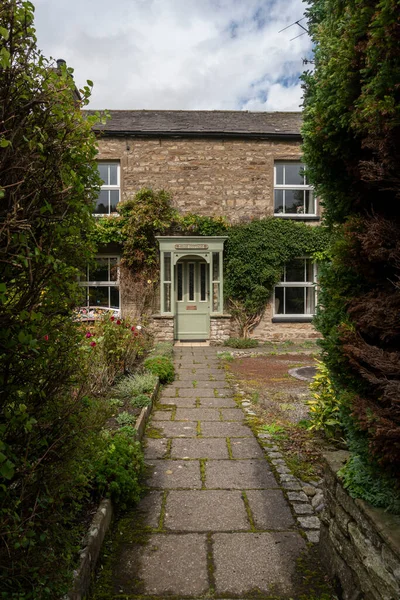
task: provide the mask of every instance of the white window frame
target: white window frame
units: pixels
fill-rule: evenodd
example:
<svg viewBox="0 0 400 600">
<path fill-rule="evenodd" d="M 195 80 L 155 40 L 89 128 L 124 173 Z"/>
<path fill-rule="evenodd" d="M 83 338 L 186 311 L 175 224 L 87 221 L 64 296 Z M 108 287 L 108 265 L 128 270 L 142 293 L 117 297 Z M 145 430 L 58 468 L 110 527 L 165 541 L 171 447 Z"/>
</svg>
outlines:
<svg viewBox="0 0 400 600">
<path fill-rule="evenodd" d="M 78 284 L 86 290 L 86 304 L 81 308 L 94 309 L 99 308 L 104 310 L 119 311 L 121 306 L 120 297 L 120 285 L 119 276 L 120 270 L 119 268 L 120 256 L 112 254 L 101 254 L 94 257 L 97 259 L 116 259 L 117 263 L 117 280 L 97 281 L 89 279 L 90 273 L 90 266 L 86 266 L 86 280 L 80 280 Z M 91 287 L 101 287 L 108 288 L 108 306 L 100 306 L 90 305 L 89 300 L 89 291 Z M 111 288 L 118 288 L 118 307 L 111 307 Z M 110 262 L 108 262 L 108 272 L 110 278 L 111 276 L 111 272 Z"/>
<path fill-rule="evenodd" d="M 306 177 L 304 174 L 304 184 L 291 185 L 286 183 L 280 184 L 277 183 L 277 166 L 293 166 L 298 165 L 300 171 L 306 168 L 304 164 L 300 161 L 275 161 L 274 166 L 274 195 L 273 199 L 274 205 L 274 216 L 283 218 L 287 217 L 301 219 L 305 217 L 317 217 L 317 202 L 314 193 L 313 187 L 307 183 Z M 304 192 L 309 191 L 312 196 L 313 208 L 313 212 L 305 212 L 306 208 L 304 198 L 303 212 L 289 213 L 291 212 L 285 212 L 285 190 L 292 191 L 302 191 L 305 198 Z M 279 190 L 283 192 L 283 212 L 276 212 L 275 205 L 275 191 L 279 191 Z"/>
<path fill-rule="evenodd" d="M 317 264 L 309 257 L 299 257 L 294 260 L 304 260 L 304 281 L 286 281 L 286 271 L 287 267 L 285 264 L 282 281 L 278 284 L 274 286 L 273 301 L 273 317 L 281 319 L 298 319 L 296 318 L 304 319 L 306 318 L 311 320 L 315 316 L 315 312 L 317 304 Z M 304 307 L 307 303 L 307 290 L 313 287 L 314 293 L 314 312 L 306 313 L 286 313 L 286 291 L 283 295 L 284 301 L 283 312 L 276 312 L 276 289 L 282 289 L 286 290 L 288 288 L 304 288 Z M 307 280 L 307 261 L 311 262 L 312 270 L 312 281 Z"/>
<path fill-rule="evenodd" d="M 120 162 L 115 160 L 98 160 L 98 166 L 103 165 L 110 165 L 117 166 L 117 184 L 113 185 L 103 183 L 100 191 L 119 191 L 119 197 L 118 204 L 121 200 L 120 175 Z M 108 205 L 108 212 L 104 213 L 96 212 L 93 213 L 95 217 L 102 217 L 114 214 L 118 214 L 115 211 L 113 212 L 110 211 L 110 202 Z"/>
</svg>

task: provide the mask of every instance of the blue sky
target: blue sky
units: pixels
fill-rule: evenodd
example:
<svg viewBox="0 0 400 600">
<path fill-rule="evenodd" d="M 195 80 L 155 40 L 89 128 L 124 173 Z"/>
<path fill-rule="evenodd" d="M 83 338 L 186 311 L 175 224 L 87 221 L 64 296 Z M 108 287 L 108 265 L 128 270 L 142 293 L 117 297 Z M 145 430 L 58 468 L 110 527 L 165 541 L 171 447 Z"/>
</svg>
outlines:
<svg viewBox="0 0 400 600">
<path fill-rule="evenodd" d="M 303 17 L 305 5 L 301 0 L 113 0 L 34 0 L 36 11 L 36 23 L 38 46 L 46 56 L 65 59 L 74 70 L 77 84 L 82 87 L 88 78 L 95 83 L 90 108 L 99 109 L 187 109 L 278 111 L 298 110 L 301 103 L 301 86 L 298 78 L 303 69 L 302 58 L 310 57 L 311 43 L 308 35 L 290 40 L 303 31 L 296 26 L 280 33 L 281 29 Z"/>
</svg>

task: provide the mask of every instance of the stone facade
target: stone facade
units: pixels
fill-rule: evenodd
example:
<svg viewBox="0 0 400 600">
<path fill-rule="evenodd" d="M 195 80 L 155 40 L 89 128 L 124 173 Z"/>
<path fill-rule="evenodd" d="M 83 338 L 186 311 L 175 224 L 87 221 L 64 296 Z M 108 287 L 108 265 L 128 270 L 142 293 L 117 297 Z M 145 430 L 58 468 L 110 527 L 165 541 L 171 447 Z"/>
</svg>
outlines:
<svg viewBox="0 0 400 600">
<path fill-rule="evenodd" d="M 132 198 L 137 191 L 144 187 L 168 190 L 172 195 L 174 205 L 183 213 L 193 212 L 204 216 L 224 216 L 232 222 L 264 217 L 273 214 L 274 182 L 274 160 L 300 160 L 300 141 L 256 140 L 165 139 L 114 138 L 105 136 L 99 140 L 99 160 L 119 160 L 121 171 L 121 197 L 122 201 Z"/>
<path fill-rule="evenodd" d="M 209 113 L 202 115 L 200 111 L 186 114 L 150 111 L 113 111 L 111 124 L 99 138 L 99 161 L 119 161 L 121 198 L 122 202 L 132 198 L 140 188 L 164 189 L 171 193 L 173 204 L 182 213 L 194 213 L 206 216 L 223 216 L 233 223 L 274 215 L 274 161 L 299 161 L 301 157 L 301 142 L 298 116 L 293 113 L 255 113 L 251 114 Z M 273 322 L 271 303 L 253 334 L 256 339 L 274 341 L 289 339 L 304 339 L 318 337 L 310 322 Z M 159 312 L 159 304 L 154 295 L 149 308 L 150 290 L 139 290 L 138 299 L 133 297 L 134 283 L 125 284 L 121 275 L 120 287 L 122 315 L 136 315 L 143 308 L 147 314 Z M 215 341 L 225 339 L 229 328 L 226 322 L 212 319 L 210 339 Z M 207 133 L 203 136 L 189 131 L 177 134 L 181 117 L 188 123 L 191 119 Z M 137 128 L 144 127 L 151 129 L 157 124 L 165 129 L 158 135 L 153 132 L 137 132 L 131 123 Z M 210 134 L 214 119 L 216 127 L 233 127 L 230 133 L 226 128 L 220 135 Z M 170 337 L 170 330 L 162 325 L 162 321 L 155 321 L 161 328 L 159 335 L 164 339 Z M 169 136 L 163 124 L 164 117 L 172 119 L 172 132 Z M 312 225 L 318 224 L 318 218 L 300 217 Z M 235 123 L 240 123 L 243 118 L 241 132 L 235 133 Z M 258 126 L 262 137 L 252 139 L 251 135 L 255 134 Z M 127 128 L 126 132 L 116 131 L 119 127 Z M 248 124 L 251 130 L 249 136 L 245 131 Z M 231 322 L 232 336 L 235 325 Z"/>
<path fill-rule="evenodd" d="M 374 509 L 360 499 L 353 500 L 344 489 L 337 472 L 348 457 L 348 452 L 330 452 L 325 455 L 326 463 L 324 482 L 325 509 L 322 515 L 320 542 L 320 553 L 326 568 L 338 586 L 342 600 L 397 600 L 400 596 L 400 517 L 391 515 L 382 510 Z"/>
<path fill-rule="evenodd" d="M 154 336 L 154 342 L 174 342 L 174 317 L 170 316 L 165 316 L 156 314 L 151 317 L 149 329 Z"/>
<path fill-rule="evenodd" d="M 222 344 L 226 340 L 232 336 L 232 326 L 231 319 L 230 315 L 227 314 L 222 316 L 211 316 L 210 321 L 210 342 L 216 344 Z"/>
</svg>

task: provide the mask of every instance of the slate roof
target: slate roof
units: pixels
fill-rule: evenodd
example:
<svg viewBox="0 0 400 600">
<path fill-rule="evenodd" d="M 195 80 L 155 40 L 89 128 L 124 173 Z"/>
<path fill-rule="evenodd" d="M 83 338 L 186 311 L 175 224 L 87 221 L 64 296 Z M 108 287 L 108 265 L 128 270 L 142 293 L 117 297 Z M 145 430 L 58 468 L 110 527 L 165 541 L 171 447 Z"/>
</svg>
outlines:
<svg viewBox="0 0 400 600">
<path fill-rule="evenodd" d="M 110 117 L 106 125 L 98 124 L 94 129 L 110 136 L 123 135 L 183 137 L 239 137 L 262 138 L 282 137 L 289 138 L 300 138 L 300 129 L 302 122 L 302 112 L 270 112 L 171 110 L 109 110 Z"/>
</svg>

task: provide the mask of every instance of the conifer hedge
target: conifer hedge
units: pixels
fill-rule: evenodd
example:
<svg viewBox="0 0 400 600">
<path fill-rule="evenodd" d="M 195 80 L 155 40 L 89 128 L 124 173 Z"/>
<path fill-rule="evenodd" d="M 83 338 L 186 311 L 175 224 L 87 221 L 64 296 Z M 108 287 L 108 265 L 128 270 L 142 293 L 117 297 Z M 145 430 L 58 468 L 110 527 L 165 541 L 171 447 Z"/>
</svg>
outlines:
<svg viewBox="0 0 400 600">
<path fill-rule="evenodd" d="M 375 463 L 394 476 L 400 460 L 400 175 L 400 27 L 398 2 L 394 0 L 343 2 L 339 0 L 311 0 L 308 15 L 310 33 L 315 46 L 315 68 L 304 75 L 305 98 L 304 103 L 303 149 L 309 177 L 323 200 L 326 221 L 337 236 L 331 262 L 321 276 L 320 309 L 316 324 L 323 335 L 324 358 L 334 379 L 337 393 L 347 399 L 344 403 L 343 421 L 358 467 L 353 472 L 360 471 L 360 463 L 369 473 Z M 360 485 L 354 493 L 363 496 Z"/>
</svg>

